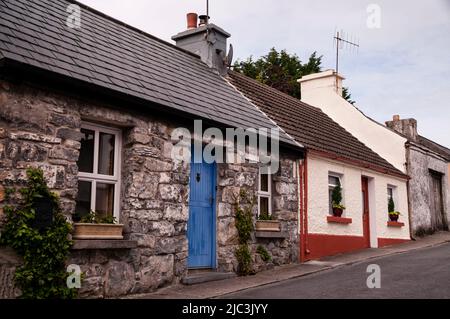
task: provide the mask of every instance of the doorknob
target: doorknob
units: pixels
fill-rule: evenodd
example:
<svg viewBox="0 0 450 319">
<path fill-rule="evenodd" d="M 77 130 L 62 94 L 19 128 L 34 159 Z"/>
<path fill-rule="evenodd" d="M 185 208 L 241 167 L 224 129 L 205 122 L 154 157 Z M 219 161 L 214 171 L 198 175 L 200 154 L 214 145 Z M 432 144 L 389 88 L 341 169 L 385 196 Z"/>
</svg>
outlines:
<svg viewBox="0 0 450 319">
<path fill-rule="evenodd" d="M 196 181 L 199 182 L 200 182 L 201 178 L 200 173 L 197 173 L 196 176 Z"/>
</svg>

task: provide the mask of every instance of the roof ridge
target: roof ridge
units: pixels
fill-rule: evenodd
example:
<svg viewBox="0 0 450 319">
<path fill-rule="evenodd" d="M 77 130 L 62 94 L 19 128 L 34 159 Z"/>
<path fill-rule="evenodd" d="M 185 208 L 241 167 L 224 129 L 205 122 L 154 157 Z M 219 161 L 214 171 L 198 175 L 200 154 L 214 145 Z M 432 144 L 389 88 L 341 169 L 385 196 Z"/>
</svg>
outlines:
<svg viewBox="0 0 450 319">
<path fill-rule="evenodd" d="M 242 73 L 233 70 L 229 70 L 229 72 L 231 72 L 247 80 L 255 83 L 260 86 L 262 86 L 268 89 L 269 89 L 275 93 L 293 101 L 302 105 L 303 106 L 315 109 L 321 112 L 320 108 L 313 106 L 302 101 L 286 93 L 272 87 L 264 83 L 262 83 Z"/>
<path fill-rule="evenodd" d="M 78 5 L 82 8 L 89 11 L 94 14 L 102 17 L 127 28 L 159 42 L 163 44 L 178 50 L 184 53 L 192 56 L 196 58 L 200 59 L 200 56 L 192 52 L 177 46 L 169 42 L 140 29 L 113 17 L 90 6 L 80 2 L 77 0 L 65 0 L 66 1 Z"/>
<path fill-rule="evenodd" d="M 449 153 L 450 156 L 450 148 L 447 147 L 428 138 L 424 136 L 420 135 L 419 134 L 420 138 L 421 138 L 426 140 L 434 144 L 439 147 L 443 148 L 445 151 Z"/>
</svg>

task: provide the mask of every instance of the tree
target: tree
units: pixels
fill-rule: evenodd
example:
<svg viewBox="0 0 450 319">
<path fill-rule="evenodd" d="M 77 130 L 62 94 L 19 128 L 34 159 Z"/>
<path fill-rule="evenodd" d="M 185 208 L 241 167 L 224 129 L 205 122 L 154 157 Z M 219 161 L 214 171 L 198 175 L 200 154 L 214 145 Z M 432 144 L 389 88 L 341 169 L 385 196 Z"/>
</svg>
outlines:
<svg viewBox="0 0 450 319">
<path fill-rule="evenodd" d="M 262 83 L 270 86 L 296 98 L 301 98 L 300 86 L 297 80 L 304 76 L 322 71 L 321 70 L 322 56 L 318 56 L 317 52 L 313 52 L 306 63 L 302 63 L 299 57 L 295 54 L 290 54 L 285 50 L 278 51 L 273 47 L 267 55 L 263 56 L 256 60 L 251 56 L 243 61 L 237 61 L 234 65 L 234 70 L 252 78 L 257 80 Z M 346 99 L 351 97 L 346 87 Z M 353 104 L 354 102 L 350 100 L 348 101 Z"/>
<path fill-rule="evenodd" d="M 342 92 L 342 97 L 346 100 L 351 104 L 354 105 L 356 102 L 352 100 L 351 95 L 349 92 L 349 88 L 347 87 L 343 87 Z"/>
</svg>

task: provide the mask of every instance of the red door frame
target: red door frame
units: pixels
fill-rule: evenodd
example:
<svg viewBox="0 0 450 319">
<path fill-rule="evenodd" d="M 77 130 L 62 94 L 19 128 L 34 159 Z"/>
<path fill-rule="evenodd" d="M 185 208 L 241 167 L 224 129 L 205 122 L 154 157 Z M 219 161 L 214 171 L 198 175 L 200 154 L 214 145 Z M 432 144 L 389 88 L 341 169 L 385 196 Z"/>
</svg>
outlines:
<svg viewBox="0 0 450 319">
<path fill-rule="evenodd" d="M 362 177 L 362 181 L 361 183 L 362 187 L 363 209 L 362 215 L 363 225 L 363 236 L 365 241 L 366 247 L 370 248 L 371 247 L 370 242 L 370 215 L 369 202 L 368 181 L 369 181 L 367 177 Z"/>
</svg>

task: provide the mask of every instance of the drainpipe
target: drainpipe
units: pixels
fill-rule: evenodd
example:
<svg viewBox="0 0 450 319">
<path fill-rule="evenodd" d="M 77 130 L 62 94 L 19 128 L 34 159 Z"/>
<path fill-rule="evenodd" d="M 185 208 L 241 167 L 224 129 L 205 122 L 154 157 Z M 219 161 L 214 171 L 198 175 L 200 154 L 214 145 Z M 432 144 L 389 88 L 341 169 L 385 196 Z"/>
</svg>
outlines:
<svg viewBox="0 0 450 319">
<path fill-rule="evenodd" d="M 303 216 L 304 222 L 304 245 L 305 259 L 308 254 L 310 254 L 310 252 L 308 248 L 308 154 L 306 150 L 305 152 L 304 167 L 304 212 Z"/>
<path fill-rule="evenodd" d="M 302 229 L 303 223 L 303 186 L 301 182 L 302 180 L 303 182 L 303 159 L 299 159 L 298 161 L 297 159 L 297 177 L 298 199 L 298 225 L 299 247 L 299 256 L 300 262 L 302 262 L 304 258 L 303 247 L 303 227 Z"/>
<path fill-rule="evenodd" d="M 408 213 L 409 227 L 410 237 L 412 240 L 416 240 L 415 236 L 413 232 L 412 223 L 412 214 L 411 210 L 412 204 L 412 200 L 410 192 L 410 179 L 409 175 L 410 171 L 410 146 L 408 142 L 405 144 L 406 156 L 406 174 L 408 175 L 407 186 L 407 195 L 408 209 Z"/>
</svg>

